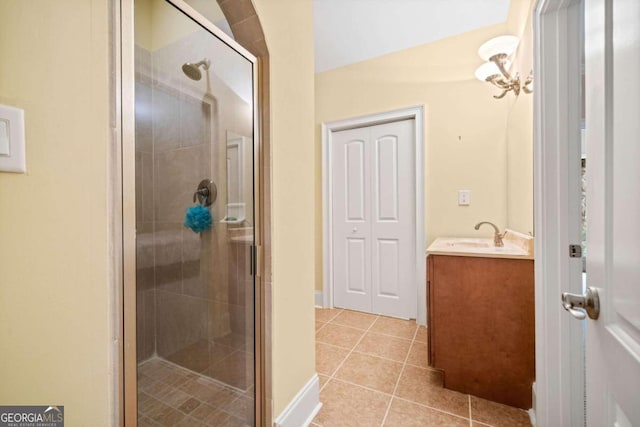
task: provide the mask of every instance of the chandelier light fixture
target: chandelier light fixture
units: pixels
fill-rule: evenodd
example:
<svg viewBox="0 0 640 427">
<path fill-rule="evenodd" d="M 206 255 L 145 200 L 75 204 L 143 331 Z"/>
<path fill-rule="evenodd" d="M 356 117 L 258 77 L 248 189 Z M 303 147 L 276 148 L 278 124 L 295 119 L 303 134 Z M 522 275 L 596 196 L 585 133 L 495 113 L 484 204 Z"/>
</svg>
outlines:
<svg viewBox="0 0 640 427">
<path fill-rule="evenodd" d="M 527 78 L 524 83 L 520 83 L 520 78 L 518 73 L 512 76 L 509 72 L 510 64 L 509 57 L 514 53 L 519 41 L 517 37 L 512 35 L 502 35 L 489 40 L 480 46 L 478 53 L 483 60 L 488 61 L 483 64 L 475 71 L 475 75 L 478 80 L 489 82 L 503 91 L 498 95 L 494 95 L 494 98 L 499 99 L 504 98 L 508 92 L 513 91 L 516 96 L 522 91 L 528 94 L 532 93 L 531 85 L 533 80 L 531 73 Z"/>
</svg>

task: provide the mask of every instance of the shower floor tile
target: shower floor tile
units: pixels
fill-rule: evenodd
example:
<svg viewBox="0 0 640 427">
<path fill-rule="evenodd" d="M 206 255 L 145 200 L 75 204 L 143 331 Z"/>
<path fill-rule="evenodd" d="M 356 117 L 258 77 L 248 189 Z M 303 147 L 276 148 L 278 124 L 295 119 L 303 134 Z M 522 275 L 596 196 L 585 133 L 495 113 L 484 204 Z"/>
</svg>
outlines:
<svg viewBox="0 0 640 427">
<path fill-rule="evenodd" d="M 167 360 L 187 369 L 201 374 L 246 392 L 253 385 L 254 377 L 254 354 L 245 351 L 244 337 L 238 335 L 224 337 L 220 340 L 213 341 L 200 341 L 166 357 Z"/>
<path fill-rule="evenodd" d="M 252 387 L 241 388 L 231 387 L 206 375 L 194 372 L 158 357 L 143 362 L 138 365 L 138 417 L 140 426 L 190 426 L 194 427 L 211 426 L 251 426 L 253 417 L 253 395 L 247 391 Z M 246 363 L 245 357 L 241 357 L 242 363 Z M 234 359 L 229 359 L 228 364 Z"/>
<path fill-rule="evenodd" d="M 228 346 L 207 341 L 200 341 L 166 357 L 167 360 L 193 371 L 201 373 L 210 368 L 213 364 L 217 363 L 226 358 L 236 351 L 236 349 Z"/>
</svg>

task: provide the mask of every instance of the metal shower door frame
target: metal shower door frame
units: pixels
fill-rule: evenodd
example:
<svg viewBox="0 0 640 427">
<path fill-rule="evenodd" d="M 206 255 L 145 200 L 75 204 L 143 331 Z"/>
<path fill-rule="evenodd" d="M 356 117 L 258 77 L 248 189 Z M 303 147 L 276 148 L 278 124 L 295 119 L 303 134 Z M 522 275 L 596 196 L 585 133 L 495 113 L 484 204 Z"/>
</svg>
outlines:
<svg viewBox="0 0 640 427">
<path fill-rule="evenodd" d="M 114 101 L 116 113 L 112 124 L 114 128 L 114 150 L 112 154 L 115 163 L 121 165 L 112 180 L 113 189 L 112 212 L 116 241 L 121 240 L 122 246 L 113 248 L 114 266 L 119 284 L 116 299 L 119 303 L 115 323 L 121 333 L 119 342 L 113 344 L 117 356 L 113 382 L 116 395 L 112 397 L 117 407 L 113 408 L 114 418 L 118 419 L 117 424 L 133 427 L 137 426 L 137 373 L 136 350 L 136 262 L 135 181 L 135 131 L 134 0 L 112 0 L 114 13 L 112 17 L 114 33 L 113 57 L 115 97 Z M 263 233 L 261 227 L 262 203 L 260 179 L 261 173 L 261 151 L 259 111 L 259 63 L 257 58 L 182 0 L 165 0 L 210 33 L 251 63 L 253 78 L 253 129 L 254 241 L 253 248 L 255 268 L 254 282 L 255 398 L 255 426 L 266 425 L 265 341 L 264 312 L 265 302 L 263 266 L 259 259 L 262 251 Z"/>
</svg>

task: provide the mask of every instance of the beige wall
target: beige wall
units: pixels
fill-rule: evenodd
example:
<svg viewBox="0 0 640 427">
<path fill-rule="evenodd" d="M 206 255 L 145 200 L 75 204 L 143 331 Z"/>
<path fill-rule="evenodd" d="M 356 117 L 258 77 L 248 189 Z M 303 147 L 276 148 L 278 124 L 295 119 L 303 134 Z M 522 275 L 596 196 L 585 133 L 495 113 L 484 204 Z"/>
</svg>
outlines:
<svg viewBox="0 0 640 427">
<path fill-rule="evenodd" d="M 315 184 L 316 204 L 322 207 L 321 156 L 321 123 L 417 105 L 425 105 L 425 223 L 427 244 L 441 236 L 491 236 L 491 229 L 473 230 L 474 224 L 481 220 L 492 221 L 502 228 L 507 225 L 506 208 L 506 147 L 505 134 L 507 111 L 507 103 L 494 100 L 491 95 L 496 92 L 488 85 L 474 79 L 473 72 L 482 61 L 477 54 L 478 47 L 485 41 L 506 31 L 505 25 L 496 25 L 316 75 L 316 162 L 317 178 Z M 316 289 L 322 289 L 322 218 L 320 214 L 316 218 Z M 471 206 L 457 206 L 457 190 L 471 189 Z"/>
<path fill-rule="evenodd" d="M 152 51 L 157 50 L 194 32 L 194 27 L 192 22 L 184 19 L 177 13 L 175 9 L 163 0 L 135 0 L 135 15 L 136 43 L 147 50 Z M 189 5 L 212 22 L 225 18 L 215 0 L 185 0 Z"/>
<path fill-rule="evenodd" d="M 508 96 L 509 112 L 507 124 L 507 223 L 509 228 L 526 233 L 533 232 L 533 96 L 528 94 L 522 94 L 518 97 Z M 512 22 L 510 33 L 520 36 L 521 40 L 514 61 L 514 70 L 519 72 L 523 82 L 533 67 L 532 5 L 530 0 L 515 0 L 511 10 L 518 8 L 517 13 L 521 18 Z"/>
<path fill-rule="evenodd" d="M 226 19 L 222 11 L 219 6 L 217 1 L 213 0 L 186 0 L 184 1 L 194 9 L 205 17 L 211 22 L 215 24 L 216 22 Z"/>
<path fill-rule="evenodd" d="M 425 219 L 427 246 L 438 236 L 492 236 L 491 228 L 473 229 L 475 222 L 487 219 L 502 228 L 506 227 L 526 232 L 531 230 L 532 218 L 532 122 L 531 95 L 521 96 L 517 102 L 511 93 L 504 100 L 494 100 L 492 95 L 499 93 L 497 89 L 474 78 L 474 71 L 482 62 L 477 53 L 478 47 L 490 38 L 507 33 L 522 34 L 530 12 L 531 0 L 512 0 L 507 22 L 315 75 L 316 106 L 315 117 L 317 174 L 315 184 L 316 205 L 322 207 L 322 145 L 320 128 L 322 123 L 418 105 L 425 105 Z M 316 289 L 321 290 L 323 286 L 322 244 L 323 236 L 322 215 L 317 215 L 315 227 L 316 257 Z M 526 48 L 518 52 L 518 61 L 527 62 L 517 66 L 529 67 L 522 73 L 526 75 L 531 67 L 531 38 L 522 41 Z M 457 206 L 457 190 L 471 189 L 471 206 Z"/>
<path fill-rule="evenodd" d="M 270 56 L 270 90 L 272 177 L 272 215 L 273 283 L 272 287 L 273 321 L 272 335 L 274 416 L 278 416 L 315 372 L 314 313 L 314 227 L 317 209 L 313 191 L 316 173 L 316 154 L 314 150 L 313 118 L 314 104 L 312 6 L 311 0 L 253 0 L 263 28 Z"/>
<path fill-rule="evenodd" d="M 109 369 L 114 319 L 110 318 L 109 305 L 113 295 L 109 278 L 110 249 L 109 244 L 108 188 L 110 145 L 109 1 L 103 0 L 62 0 L 53 2 L 5 0 L 0 5 L 0 103 L 25 109 L 27 174 L 0 173 L 0 344 L 0 379 L 0 404 L 65 404 L 68 425 L 111 426 L 113 377 Z"/>
<path fill-rule="evenodd" d="M 154 33 L 153 32 L 153 19 L 154 9 L 157 3 L 155 0 L 134 0 L 134 19 L 135 39 L 135 43 L 148 51 L 152 51 L 154 49 L 153 42 Z"/>
</svg>

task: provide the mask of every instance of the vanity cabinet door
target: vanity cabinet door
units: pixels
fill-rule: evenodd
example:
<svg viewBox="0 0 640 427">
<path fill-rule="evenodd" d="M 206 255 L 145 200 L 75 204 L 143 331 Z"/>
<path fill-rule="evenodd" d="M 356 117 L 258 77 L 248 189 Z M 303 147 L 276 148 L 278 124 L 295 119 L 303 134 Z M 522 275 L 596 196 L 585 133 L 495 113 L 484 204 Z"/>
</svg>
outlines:
<svg viewBox="0 0 640 427">
<path fill-rule="evenodd" d="M 446 388 L 470 394 L 524 409 L 531 409 L 532 385 L 535 377 L 534 320 L 534 273 L 533 260 L 430 255 L 428 279 L 430 350 L 429 362 L 432 366 L 444 371 L 444 384 Z"/>
</svg>

